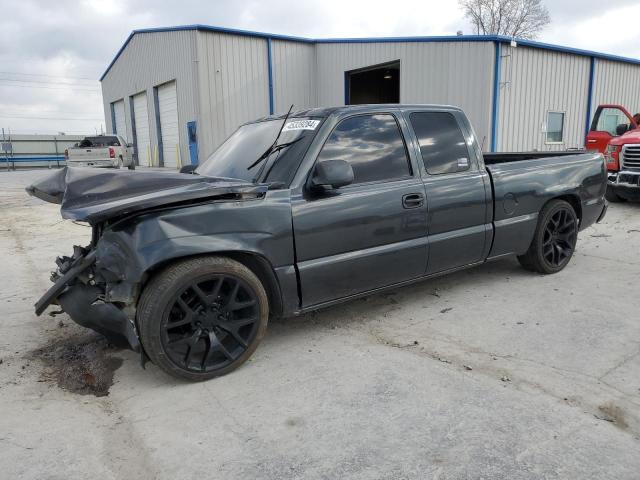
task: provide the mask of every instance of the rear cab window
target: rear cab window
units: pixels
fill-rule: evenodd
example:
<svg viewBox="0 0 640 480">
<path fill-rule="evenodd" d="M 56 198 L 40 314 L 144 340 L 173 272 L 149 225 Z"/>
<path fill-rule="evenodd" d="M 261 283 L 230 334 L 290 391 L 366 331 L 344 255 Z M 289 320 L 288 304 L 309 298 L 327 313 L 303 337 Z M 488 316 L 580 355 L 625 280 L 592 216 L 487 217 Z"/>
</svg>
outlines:
<svg viewBox="0 0 640 480">
<path fill-rule="evenodd" d="M 470 154 L 462 131 L 455 116 L 449 112 L 414 112 L 409 115 L 410 123 L 415 133 L 419 146 L 422 159 L 427 173 L 434 175 L 461 172 L 469 170 L 471 165 Z"/>
<path fill-rule="evenodd" d="M 382 113 L 380 114 L 364 114 L 346 118 L 339 122 L 326 141 L 318 157 L 317 162 L 329 160 L 344 160 L 351 164 L 354 174 L 354 184 L 399 180 L 413 176 L 411 166 L 404 139 L 399 126 L 395 117 L 390 114 Z"/>
<path fill-rule="evenodd" d="M 95 136 L 93 137 L 86 137 L 80 142 L 79 147 L 85 147 L 102 148 L 112 146 L 121 146 L 117 136 Z"/>
</svg>

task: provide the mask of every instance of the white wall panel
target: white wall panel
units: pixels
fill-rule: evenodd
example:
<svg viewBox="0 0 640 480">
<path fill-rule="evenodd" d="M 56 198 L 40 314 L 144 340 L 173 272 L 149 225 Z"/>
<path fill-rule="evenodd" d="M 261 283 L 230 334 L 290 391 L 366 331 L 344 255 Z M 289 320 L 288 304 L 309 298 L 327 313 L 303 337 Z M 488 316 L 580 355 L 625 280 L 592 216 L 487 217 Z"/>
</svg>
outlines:
<svg viewBox="0 0 640 480">
<path fill-rule="evenodd" d="M 400 60 L 400 103 L 445 104 L 459 106 L 465 110 L 480 140 L 484 138 L 487 145 L 490 137 L 491 119 L 491 100 L 494 50 L 492 42 L 376 42 L 372 43 L 317 43 L 317 78 L 318 106 L 343 105 L 345 100 L 345 72 L 356 69 L 392 61 Z"/>
<path fill-rule="evenodd" d="M 151 150 L 150 125 L 148 111 L 148 102 L 146 92 L 133 96 L 133 103 L 136 145 L 136 152 L 139 164 L 143 166 L 151 166 L 152 156 Z"/>
<path fill-rule="evenodd" d="M 318 106 L 316 88 L 316 61 L 315 48 L 313 44 L 289 41 L 272 40 L 272 55 L 274 94 L 274 113 L 286 113 L 293 103 L 295 110 L 302 110 Z"/>
<path fill-rule="evenodd" d="M 115 121 L 113 132 L 125 138 L 125 140 L 128 140 L 127 124 L 126 120 L 125 111 L 125 104 L 124 100 L 120 100 L 112 104 L 114 121 Z"/>
<path fill-rule="evenodd" d="M 197 40 L 199 85 L 199 108 L 198 141 L 200 160 L 205 160 L 240 124 L 269 114 L 267 43 L 265 39 L 261 38 L 214 32 L 198 32 Z"/>
<path fill-rule="evenodd" d="M 196 31 L 143 32 L 135 34 L 102 80 L 102 89 L 107 131 L 111 131 L 110 103 L 125 98 L 126 118 L 131 119 L 130 104 L 128 98 L 143 91 L 147 92 L 149 116 L 152 120 L 150 131 L 151 150 L 154 164 L 158 163 L 159 154 L 157 149 L 158 145 L 157 130 L 155 123 L 156 114 L 153 99 L 153 87 L 175 80 L 178 86 L 177 93 L 178 115 L 181 158 L 189 158 L 186 123 L 197 119 L 197 58 L 195 40 Z M 127 138 L 132 139 L 131 122 L 127 122 Z"/>
<path fill-rule="evenodd" d="M 514 48 L 503 43 L 502 47 L 499 118 L 497 151 L 562 150 L 569 148 L 581 148 L 584 144 L 584 137 L 587 111 L 590 64 L 589 57 L 519 46 Z M 564 139 L 562 144 L 547 144 L 545 129 L 548 111 L 565 112 Z"/>
<path fill-rule="evenodd" d="M 162 85 L 157 88 L 158 106 L 158 112 L 162 150 L 162 166 L 176 168 L 181 167 L 181 161 L 180 150 L 177 94 L 176 82 L 174 81 Z"/>
<path fill-rule="evenodd" d="M 623 106 L 633 115 L 640 112 L 640 65 L 628 64 L 606 60 L 596 59 L 596 72 L 594 82 L 594 93 L 592 111 L 592 115 L 598 105 L 607 103 L 614 104 L 619 104 Z"/>
</svg>

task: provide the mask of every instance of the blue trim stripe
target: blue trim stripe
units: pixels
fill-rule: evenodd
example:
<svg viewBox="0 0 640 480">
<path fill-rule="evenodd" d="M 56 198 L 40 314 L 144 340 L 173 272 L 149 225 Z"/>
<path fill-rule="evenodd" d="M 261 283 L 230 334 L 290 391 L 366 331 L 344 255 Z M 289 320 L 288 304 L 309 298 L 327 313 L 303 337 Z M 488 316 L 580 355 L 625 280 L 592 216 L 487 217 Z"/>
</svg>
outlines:
<svg viewBox="0 0 640 480">
<path fill-rule="evenodd" d="M 257 32 L 245 30 L 195 24 L 191 25 L 141 29 L 132 31 L 114 57 L 99 80 L 103 80 L 131 40 L 136 34 L 178 31 L 201 31 L 223 33 L 277 40 L 283 40 L 314 44 L 345 43 L 390 43 L 413 42 L 491 42 L 508 43 L 514 40 L 522 46 L 566 53 L 633 64 L 640 65 L 640 59 L 636 59 L 592 51 L 561 46 L 528 40 L 513 38 L 501 35 L 424 36 L 402 37 L 356 38 L 315 39 Z"/>
<path fill-rule="evenodd" d="M 596 57 L 591 57 L 590 64 L 590 68 L 588 88 L 587 101 L 587 109 L 585 125 L 585 138 L 588 134 L 590 128 L 593 100 L 594 88 L 596 61 Z"/>
<path fill-rule="evenodd" d="M 492 112 L 491 137 L 491 144 L 490 146 L 491 152 L 495 152 L 497 147 L 500 97 L 501 69 L 501 42 L 497 41 L 495 43 L 494 74 L 493 83 Z"/>
<path fill-rule="evenodd" d="M 272 115 L 274 114 L 274 101 L 273 78 L 273 70 L 272 47 L 272 38 L 267 38 L 267 52 L 268 74 L 268 84 L 269 106 L 269 114 Z"/>
<path fill-rule="evenodd" d="M 9 157 L 10 158 L 0 156 L 0 162 L 5 163 L 14 163 L 29 162 L 52 161 L 65 161 L 64 154 L 59 156 L 47 156 L 37 157 L 39 156 Z"/>
</svg>

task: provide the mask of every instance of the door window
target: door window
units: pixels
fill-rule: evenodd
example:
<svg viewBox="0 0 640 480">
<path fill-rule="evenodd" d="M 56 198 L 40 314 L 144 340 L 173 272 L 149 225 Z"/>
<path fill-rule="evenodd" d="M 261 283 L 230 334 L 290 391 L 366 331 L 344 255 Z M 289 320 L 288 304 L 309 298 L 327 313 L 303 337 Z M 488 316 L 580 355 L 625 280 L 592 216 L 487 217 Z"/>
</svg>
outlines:
<svg viewBox="0 0 640 480">
<path fill-rule="evenodd" d="M 615 108 L 603 108 L 600 113 L 596 128 L 597 131 L 603 131 L 608 133 L 613 136 L 618 136 L 617 127 L 622 124 L 626 124 L 626 130 L 628 130 L 630 126 L 630 122 L 626 115 L 619 109 Z"/>
<path fill-rule="evenodd" d="M 410 121 L 418 139 L 420 150 L 425 167 L 429 174 L 441 174 L 458 172 L 468 170 L 470 166 L 469 153 L 464 137 L 455 117 L 449 112 L 417 112 L 410 115 Z"/>
<path fill-rule="evenodd" d="M 341 121 L 330 135 L 318 157 L 319 162 L 330 160 L 345 160 L 351 164 L 354 174 L 354 183 L 360 183 L 391 180 L 405 178 L 412 175 L 404 141 L 397 123 L 394 117 L 388 114 L 374 114 L 351 117 Z"/>
</svg>

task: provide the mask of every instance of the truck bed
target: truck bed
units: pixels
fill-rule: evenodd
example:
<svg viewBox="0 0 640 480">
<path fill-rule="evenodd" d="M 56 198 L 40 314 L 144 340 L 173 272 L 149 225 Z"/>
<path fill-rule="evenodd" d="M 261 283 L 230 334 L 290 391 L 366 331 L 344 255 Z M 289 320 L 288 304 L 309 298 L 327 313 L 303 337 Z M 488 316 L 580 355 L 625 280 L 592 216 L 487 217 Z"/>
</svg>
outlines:
<svg viewBox="0 0 640 480">
<path fill-rule="evenodd" d="M 495 258 L 510 252 L 524 253 L 528 248 L 537 224 L 537 217 L 543 206 L 552 198 L 563 198 L 571 203 L 579 217 L 581 230 L 594 223 L 602 211 L 606 186 L 606 169 L 603 156 L 598 152 L 570 151 L 572 152 L 545 152 L 488 154 L 484 157 L 494 196 L 494 210 L 493 214 L 494 236 L 490 257 Z"/>
</svg>

